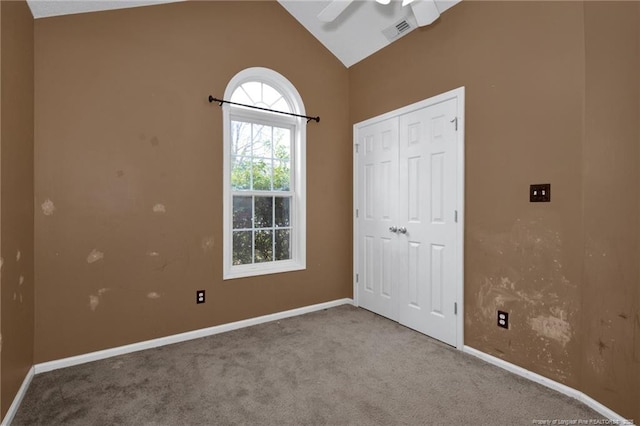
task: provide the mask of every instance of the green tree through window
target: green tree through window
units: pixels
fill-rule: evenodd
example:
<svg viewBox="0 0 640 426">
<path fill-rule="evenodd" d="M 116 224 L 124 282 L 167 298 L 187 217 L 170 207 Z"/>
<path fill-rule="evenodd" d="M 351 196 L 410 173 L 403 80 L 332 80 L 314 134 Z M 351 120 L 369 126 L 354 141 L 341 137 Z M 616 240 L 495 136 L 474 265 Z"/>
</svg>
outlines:
<svg viewBox="0 0 640 426">
<path fill-rule="evenodd" d="M 291 189 L 291 129 L 256 122 L 231 120 L 232 139 L 231 166 L 231 187 L 233 194 L 233 265 L 237 265 L 285 260 L 291 259 L 291 232 L 290 207 L 293 199 L 289 193 Z"/>
</svg>

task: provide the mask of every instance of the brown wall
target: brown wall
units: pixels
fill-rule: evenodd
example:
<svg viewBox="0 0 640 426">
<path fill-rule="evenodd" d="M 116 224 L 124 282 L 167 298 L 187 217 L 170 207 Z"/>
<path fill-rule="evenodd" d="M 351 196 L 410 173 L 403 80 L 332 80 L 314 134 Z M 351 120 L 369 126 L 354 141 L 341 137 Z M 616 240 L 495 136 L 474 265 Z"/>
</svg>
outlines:
<svg viewBox="0 0 640 426">
<path fill-rule="evenodd" d="M 272 2 L 250 3 L 196 2 L 38 20 L 35 25 L 36 151 L 36 265 L 35 362 L 41 362 L 351 295 L 351 124 L 459 86 L 466 86 L 465 344 L 580 389 L 627 417 L 638 418 L 640 341 L 638 245 L 640 238 L 638 182 L 640 97 L 638 76 L 640 7 L 638 3 L 522 2 L 462 2 L 430 27 L 417 30 L 347 71 L 281 8 Z M 232 75 L 249 66 L 267 66 L 285 75 L 299 89 L 309 113 L 323 117 L 321 123 L 308 125 L 308 268 L 303 272 L 222 282 L 221 111 L 205 101 L 208 94 L 221 95 Z M 529 204 L 529 183 L 552 182 L 552 204 Z M 495 311 L 499 306 L 511 312 L 509 331 L 495 327 Z M 204 288 L 208 293 L 207 304 L 195 306 L 194 290 Z M 5 153 L 2 138 L 2 206 L 5 202 Z M 91 264 L 86 259 L 93 249 L 104 253 L 104 258 Z M 47 216 L 40 205 L 50 199 L 56 208 Z M 153 214 L 152 205 L 165 204 L 166 215 Z M 5 209 L 2 213 L 2 250 L 5 254 Z M 2 303 L 9 301 L 3 277 Z M 3 351 L 3 390 L 7 360 Z M 213 237 L 212 249 L 202 243 Z M 2 327 L 7 323 L 3 304 Z"/>
<path fill-rule="evenodd" d="M 391 109 L 461 86 L 466 86 L 465 306 L 465 344 L 572 385 L 577 385 L 579 338 L 574 326 L 579 322 L 579 285 L 581 262 L 580 194 L 581 130 L 584 83 L 584 49 L 582 4 L 573 2 L 548 4 L 505 2 L 463 2 L 444 14 L 435 25 L 418 30 L 352 68 L 350 76 L 352 121 L 356 122 Z M 553 203 L 548 204 L 529 204 L 528 184 L 552 182 Z M 499 306 L 511 312 L 509 332 L 496 327 L 496 310 Z M 387 64 L 404 64 L 394 70 Z"/>
<path fill-rule="evenodd" d="M 348 117 L 348 71 L 276 2 L 188 2 L 159 6 L 36 20 L 35 26 L 36 148 L 36 270 L 35 361 L 42 362 L 341 298 L 352 297 L 351 212 L 351 129 Z M 307 126 L 307 270 L 298 272 L 222 281 L 222 111 L 216 104 L 208 104 L 207 95 L 222 96 L 228 82 L 237 72 L 256 65 L 278 70 L 298 88 L 309 114 L 321 116 L 321 123 Z M 195 290 L 207 290 L 207 303 L 195 304 Z M 56 209 L 46 216 L 41 205 L 50 199 Z M 105 256 L 92 264 L 87 257 L 95 249 Z M 155 203 L 165 204 L 166 214 L 152 213 Z"/>
<path fill-rule="evenodd" d="M 636 407 L 635 413 L 627 408 L 626 415 L 636 419 L 640 418 L 640 406 L 636 405 L 640 384 L 637 379 L 640 362 L 640 353 L 634 353 L 640 319 L 638 299 L 640 285 L 637 265 L 640 254 L 638 246 L 639 160 L 639 126 L 638 121 L 640 70 L 638 47 L 638 35 L 640 24 L 638 17 L 639 3 L 631 2 L 612 5 L 607 3 L 587 2 L 585 8 L 586 81 L 585 136 L 583 147 L 583 218 L 585 245 L 582 287 L 582 385 L 588 394 L 609 407 Z"/>
<path fill-rule="evenodd" d="M 1 256 L 0 256 L 0 329 L 0 422 L 1 422 L 7 409 L 3 411 L 2 394 L 2 332 L 2 287 L 2 268 L 4 261 Z M 2 36 L 2 7 L 0 3 L 0 190 L 1 188 L 1 182 L 2 158 L 1 147 L 2 139 L 1 135 L 2 127 L 2 86 L 1 82 L 2 58 L 1 50 Z M 2 211 L 1 192 L 0 194 L 0 254 L 1 255 L 1 243 L 2 229 L 1 225 Z"/>
<path fill-rule="evenodd" d="M 34 125 L 33 104 L 34 94 L 33 71 L 33 18 L 25 1 L 1 1 L 0 6 L 1 60 L 0 87 L 1 120 L 0 139 L 0 189 L 1 195 L 0 250 L 3 261 L 1 272 L 1 334 L 2 338 L 1 355 L 1 400 L 0 419 L 6 413 L 33 362 L 34 298 L 33 223 L 34 170 L 33 131 Z"/>
<path fill-rule="evenodd" d="M 638 258 L 638 133 L 637 122 L 638 95 L 637 3 L 603 5 L 577 2 L 463 2 L 444 14 L 434 25 L 415 31 L 350 69 L 350 116 L 353 123 L 460 86 L 466 86 L 465 303 L 465 344 L 586 392 L 625 416 L 639 418 L 635 403 L 639 385 L 634 379 L 638 360 L 633 358 L 633 318 L 637 315 L 638 271 L 633 262 Z M 529 204 L 528 184 L 551 182 L 552 203 Z M 510 330 L 496 327 L 496 308 L 510 311 Z M 595 373 L 589 363 L 597 362 L 603 373 Z M 605 259 L 591 260 L 590 251 Z M 598 21 L 601 8 L 607 18 Z M 627 15 L 619 29 L 617 19 Z M 599 229 L 598 220 L 610 222 Z"/>
</svg>

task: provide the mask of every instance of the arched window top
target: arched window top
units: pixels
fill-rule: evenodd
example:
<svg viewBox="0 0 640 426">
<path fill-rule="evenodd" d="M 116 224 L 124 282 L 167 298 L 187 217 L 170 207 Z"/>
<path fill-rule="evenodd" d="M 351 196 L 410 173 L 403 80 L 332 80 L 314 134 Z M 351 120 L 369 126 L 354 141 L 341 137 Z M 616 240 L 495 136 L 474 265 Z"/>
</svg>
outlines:
<svg viewBox="0 0 640 426">
<path fill-rule="evenodd" d="M 224 98 L 238 103 L 276 110 L 277 111 L 306 115 L 305 108 L 300 94 L 290 81 L 276 71 L 262 67 L 252 67 L 241 71 L 232 78 L 226 88 Z M 232 105 L 229 107 L 236 107 Z"/>
<path fill-rule="evenodd" d="M 271 86 L 263 82 L 257 81 L 249 81 L 242 84 L 234 90 L 230 100 L 233 102 L 270 109 L 283 112 L 291 112 L 291 109 L 284 95 Z"/>
</svg>

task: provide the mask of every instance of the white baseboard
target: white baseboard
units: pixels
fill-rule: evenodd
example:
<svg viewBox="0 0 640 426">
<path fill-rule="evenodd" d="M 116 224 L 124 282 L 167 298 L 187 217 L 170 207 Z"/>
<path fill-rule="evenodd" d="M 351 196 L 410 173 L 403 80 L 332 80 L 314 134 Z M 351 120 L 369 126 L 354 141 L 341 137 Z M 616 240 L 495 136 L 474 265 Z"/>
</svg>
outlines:
<svg viewBox="0 0 640 426">
<path fill-rule="evenodd" d="M 17 412 L 20 405 L 25 395 L 34 376 L 35 372 L 35 368 L 31 367 L 28 372 L 12 403 L 7 412 L 5 416 L 0 424 L 0 426 L 6 426 L 10 425 Z"/>
<path fill-rule="evenodd" d="M 467 353 L 506 370 L 535 382 L 578 400 L 596 411 L 608 419 L 614 421 L 612 424 L 629 425 L 635 424 L 627 419 L 580 391 L 550 379 L 498 358 L 465 345 L 462 350 Z"/>
<path fill-rule="evenodd" d="M 230 323 L 159 338 L 127 345 L 42 363 L 34 365 L 35 375 L 54 370 L 82 364 L 98 360 L 181 342 L 218 334 L 243 328 L 264 323 L 300 315 L 334 307 L 347 304 L 353 304 L 353 299 L 345 298 L 271 314 Z"/>
</svg>

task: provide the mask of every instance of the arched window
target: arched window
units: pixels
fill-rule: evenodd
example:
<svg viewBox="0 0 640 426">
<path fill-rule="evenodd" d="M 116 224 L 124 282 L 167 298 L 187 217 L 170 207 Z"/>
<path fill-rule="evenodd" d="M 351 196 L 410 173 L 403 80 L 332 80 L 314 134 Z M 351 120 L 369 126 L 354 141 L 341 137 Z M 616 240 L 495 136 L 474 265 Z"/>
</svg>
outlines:
<svg viewBox="0 0 640 426">
<path fill-rule="evenodd" d="M 223 275 L 226 279 L 304 269 L 306 265 L 305 249 L 306 229 L 305 164 L 306 122 L 297 117 L 224 103 L 223 107 L 224 175 L 224 268 Z M 249 68 L 237 74 L 227 86 L 224 98 L 237 103 L 305 115 L 304 105 L 296 89 L 286 78 L 272 70 L 264 68 Z"/>
</svg>

